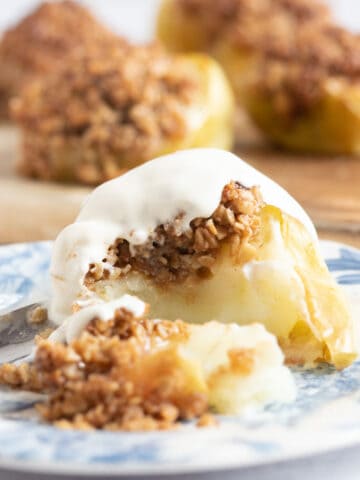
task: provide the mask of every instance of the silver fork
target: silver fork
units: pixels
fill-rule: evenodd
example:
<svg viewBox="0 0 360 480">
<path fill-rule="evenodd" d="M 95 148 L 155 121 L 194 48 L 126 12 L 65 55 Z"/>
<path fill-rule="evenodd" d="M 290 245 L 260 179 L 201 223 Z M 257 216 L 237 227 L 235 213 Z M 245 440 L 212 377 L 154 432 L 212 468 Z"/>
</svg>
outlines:
<svg viewBox="0 0 360 480">
<path fill-rule="evenodd" d="M 29 362 L 33 359 L 34 337 L 51 324 L 47 321 L 38 324 L 27 321 L 33 310 L 42 305 L 38 303 L 34 303 L 13 311 L 7 314 L 0 316 L 0 363 Z M 0 414 L 1 418 L 17 420 L 15 419 L 27 418 L 27 412 L 32 411 L 34 404 L 44 399 L 43 395 L 36 393 L 21 391 L 14 391 L 4 386 L 0 386 Z"/>
<path fill-rule="evenodd" d="M 0 316 L 0 364 L 6 362 L 11 363 L 25 358 L 31 353 L 34 343 L 33 344 L 34 337 L 50 325 L 49 321 L 38 324 L 29 322 L 28 320 L 29 316 L 33 310 L 42 305 L 38 303 L 34 303 L 13 311 L 7 314 Z"/>
</svg>

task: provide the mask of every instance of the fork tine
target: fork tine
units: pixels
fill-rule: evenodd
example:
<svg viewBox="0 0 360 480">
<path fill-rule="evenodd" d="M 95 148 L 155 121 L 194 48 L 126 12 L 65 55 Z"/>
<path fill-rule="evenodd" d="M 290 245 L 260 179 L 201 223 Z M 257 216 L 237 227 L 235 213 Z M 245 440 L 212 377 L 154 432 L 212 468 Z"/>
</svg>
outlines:
<svg viewBox="0 0 360 480">
<path fill-rule="evenodd" d="M 30 323 L 28 320 L 29 313 L 41 304 L 31 304 L 16 310 L 0 317 L 0 363 L 6 362 L 11 363 L 25 359 L 31 352 L 33 345 L 33 341 L 34 337 L 46 328 L 49 324 L 47 321 L 39 324 Z"/>
</svg>

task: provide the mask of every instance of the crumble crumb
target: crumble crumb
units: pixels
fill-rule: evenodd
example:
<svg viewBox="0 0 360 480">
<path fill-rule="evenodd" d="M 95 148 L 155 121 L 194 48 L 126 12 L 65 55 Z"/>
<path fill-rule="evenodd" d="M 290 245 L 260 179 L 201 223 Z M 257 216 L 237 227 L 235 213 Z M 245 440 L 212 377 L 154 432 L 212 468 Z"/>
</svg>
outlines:
<svg viewBox="0 0 360 480">
<path fill-rule="evenodd" d="M 30 364 L 25 363 L 20 365 L 12 364 L 6 364 L 0 365 L 0 384 L 6 385 L 15 388 L 28 388 L 34 391 L 38 392 L 41 388 L 36 375 L 30 365 Z"/>
<path fill-rule="evenodd" d="M 210 218 L 198 218 L 193 220 L 190 225 L 190 229 L 181 234 L 177 226 L 180 218 L 171 223 L 158 226 L 155 231 L 153 236 L 143 245 L 130 248 L 129 243 L 123 239 L 118 239 L 109 249 L 107 257 L 100 263 L 91 264 L 85 279 L 85 284 L 90 290 L 96 287 L 96 282 L 109 279 L 114 280 L 128 274 L 131 270 L 139 272 L 149 277 L 160 286 L 167 286 L 172 283 L 182 282 L 191 276 L 195 278 L 202 279 L 210 277 L 218 255 L 222 246 L 228 244 L 230 248 L 230 253 L 237 264 L 247 261 L 255 254 L 255 248 L 252 244 L 259 230 L 260 224 L 260 211 L 263 204 L 260 192 L 257 187 L 247 188 L 236 182 L 231 182 L 224 187 L 220 203 Z"/>
<path fill-rule="evenodd" d="M 48 320 L 48 313 L 46 308 L 42 306 L 38 306 L 33 309 L 27 312 L 27 322 L 30 324 L 34 324 L 36 325 L 44 323 Z"/>
<path fill-rule="evenodd" d="M 313 29 L 311 25 L 307 25 L 299 31 L 295 41 L 291 48 L 297 53 L 286 52 L 282 54 L 274 52 L 263 58 L 259 67 L 255 88 L 270 101 L 274 110 L 282 119 L 289 120 L 298 117 L 310 110 L 323 97 L 326 86 L 330 86 L 331 82 L 338 82 L 350 86 L 358 84 L 360 77 L 360 37 L 334 25 L 325 25 L 320 28 Z"/>
</svg>

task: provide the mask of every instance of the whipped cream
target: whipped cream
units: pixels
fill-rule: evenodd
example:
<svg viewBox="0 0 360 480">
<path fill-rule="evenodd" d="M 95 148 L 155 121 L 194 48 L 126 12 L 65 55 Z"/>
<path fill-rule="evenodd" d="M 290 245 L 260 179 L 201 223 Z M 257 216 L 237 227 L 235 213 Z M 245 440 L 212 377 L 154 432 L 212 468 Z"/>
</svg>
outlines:
<svg viewBox="0 0 360 480">
<path fill-rule="evenodd" d="M 71 312 L 71 306 L 76 299 L 86 297 L 87 291 L 83 281 L 90 264 L 101 261 L 106 255 L 109 246 L 118 238 L 126 239 L 132 245 L 139 245 L 146 241 L 159 224 L 170 222 L 179 214 L 183 214 L 179 229 L 184 232 L 189 226 L 191 220 L 197 217 L 210 217 L 220 201 L 223 187 L 232 180 L 239 182 L 246 187 L 259 186 L 265 202 L 278 208 L 301 221 L 315 240 L 317 238 L 315 229 L 309 217 L 301 207 L 283 188 L 232 153 L 216 149 L 204 149 L 201 148 L 181 151 L 160 157 L 130 171 L 122 176 L 101 185 L 87 198 L 75 223 L 65 228 L 55 241 L 51 266 L 53 294 L 50 309 L 50 318 L 59 325 Z"/>
</svg>

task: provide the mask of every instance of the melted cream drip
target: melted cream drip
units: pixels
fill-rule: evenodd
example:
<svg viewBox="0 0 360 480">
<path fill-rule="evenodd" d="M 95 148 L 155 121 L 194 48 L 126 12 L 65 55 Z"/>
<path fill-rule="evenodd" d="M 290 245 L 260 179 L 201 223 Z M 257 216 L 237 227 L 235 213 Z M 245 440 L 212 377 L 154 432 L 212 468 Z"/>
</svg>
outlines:
<svg viewBox="0 0 360 480">
<path fill-rule="evenodd" d="M 219 204 L 223 187 L 232 180 L 237 181 L 246 187 L 259 186 L 265 202 L 277 207 L 301 221 L 316 240 L 316 231 L 309 217 L 301 207 L 286 191 L 273 181 L 231 153 L 216 149 L 194 149 L 181 151 L 158 158 L 96 188 L 86 201 L 75 223 L 65 228 L 60 234 L 55 242 L 52 260 L 51 271 L 53 282 L 53 294 L 50 312 L 51 319 L 59 324 L 71 313 L 71 306 L 76 299 L 89 293 L 82 283 L 90 263 L 101 261 L 106 255 L 108 247 L 118 238 L 125 238 L 132 246 L 144 243 L 159 224 L 170 222 L 179 214 L 183 214 L 180 230 L 184 231 L 188 228 L 191 220 L 197 217 L 209 217 Z M 89 298 L 90 303 L 99 299 Z"/>
</svg>

